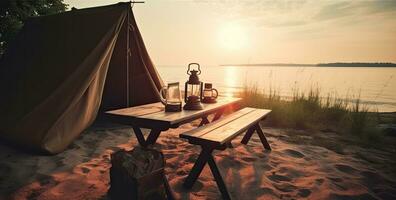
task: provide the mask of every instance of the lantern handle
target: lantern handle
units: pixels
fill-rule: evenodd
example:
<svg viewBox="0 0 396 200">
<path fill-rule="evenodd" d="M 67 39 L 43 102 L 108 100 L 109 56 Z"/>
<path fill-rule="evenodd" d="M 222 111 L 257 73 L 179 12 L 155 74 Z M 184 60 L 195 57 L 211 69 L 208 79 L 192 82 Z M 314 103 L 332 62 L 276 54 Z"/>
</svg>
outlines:
<svg viewBox="0 0 396 200">
<path fill-rule="evenodd" d="M 190 63 L 188 66 L 187 74 L 190 75 L 191 75 L 190 70 L 190 66 L 193 65 L 197 65 L 198 67 L 198 72 L 200 72 L 196 74 L 199 75 L 201 74 L 200 66 L 199 63 Z"/>
</svg>

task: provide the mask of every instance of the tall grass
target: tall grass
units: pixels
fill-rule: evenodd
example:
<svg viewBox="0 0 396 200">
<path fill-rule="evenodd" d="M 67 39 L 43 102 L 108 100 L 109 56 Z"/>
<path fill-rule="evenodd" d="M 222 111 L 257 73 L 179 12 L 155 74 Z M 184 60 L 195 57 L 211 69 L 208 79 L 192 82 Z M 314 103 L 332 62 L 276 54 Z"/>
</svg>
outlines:
<svg viewBox="0 0 396 200">
<path fill-rule="evenodd" d="M 376 112 L 369 112 L 368 107 L 361 103 L 360 96 L 356 98 L 340 98 L 335 95 L 328 94 L 325 98 L 322 97 L 319 88 L 312 88 L 307 92 L 300 91 L 295 89 L 291 98 L 282 98 L 279 92 L 271 88 L 267 91 L 263 90 L 259 90 L 257 86 L 245 86 L 240 94 L 243 99 L 245 106 L 270 109 L 273 111 L 266 122 L 271 126 L 301 129 L 330 130 L 341 133 L 349 134 L 365 140 L 375 139 L 378 134 L 377 128 Z"/>
</svg>

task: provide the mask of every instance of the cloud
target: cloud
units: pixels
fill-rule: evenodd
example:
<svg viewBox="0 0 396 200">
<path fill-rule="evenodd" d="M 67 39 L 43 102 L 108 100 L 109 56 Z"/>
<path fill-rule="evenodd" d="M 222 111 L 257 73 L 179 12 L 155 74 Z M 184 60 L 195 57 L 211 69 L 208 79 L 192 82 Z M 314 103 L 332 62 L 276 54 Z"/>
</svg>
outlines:
<svg viewBox="0 0 396 200">
<path fill-rule="evenodd" d="M 351 4 L 351 2 L 345 2 L 339 2 L 323 6 L 317 14 L 312 17 L 312 19 L 319 21 L 328 20 L 348 16 L 353 14 L 353 10 Z"/>
<path fill-rule="evenodd" d="M 198 3 L 205 3 L 215 7 L 218 13 L 229 20 L 241 20 L 245 21 L 249 20 L 255 22 L 257 26 L 272 27 L 293 27 L 300 26 L 327 21 L 338 21 L 342 22 L 346 20 L 351 21 L 358 21 L 372 15 L 381 14 L 394 17 L 396 13 L 396 0 L 311 0 L 247 0 L 243 1 L 239 0 L 214 0 L 210 1 L 195 1 Z"/>
<path fill-rule="evenodd" d="M 318 21 L 329 20 L 350 16 L 359 17 L 366 17 L 373 14 L 383 13 L 386 14 L 394 14 L 396 10 L 395 11 L 396 5 L 396 1 L 392 0 L 373 0 L 371 1 L 345 1 L 332 3 L 324 6 L 321 9 L 313 18 L 313 19 Z"/>
<path fill-rule="evenodd" d="M 366 8 L 367 13 L 377 13 L 392 12 L 396 12 L 396 1 L 394 0 L 376 0 L 374 1 L 367 1 L 361 2 L 361 5 Z"/>
<path fill-rule="evenodd" d="M 298 20 L 290 20 L 292 21 L 287 21 L 276 23 L 269 24 L 273 27 L 283 27 L 298 26 L 307 24 L 307 22 L 306 21 Z"/>
</svg>

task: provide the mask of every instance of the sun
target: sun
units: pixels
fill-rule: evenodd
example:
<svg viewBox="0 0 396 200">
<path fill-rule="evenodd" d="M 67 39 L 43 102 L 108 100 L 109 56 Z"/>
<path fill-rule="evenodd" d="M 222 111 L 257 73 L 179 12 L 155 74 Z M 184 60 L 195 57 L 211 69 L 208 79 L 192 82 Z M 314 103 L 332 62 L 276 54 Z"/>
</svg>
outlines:
<svg viewBox="0 0 396 200">
<path fill-rule="evenodd" d="M 220 46 L 224 49 L 229 50 L 240 50 L 246 48 L 248 44 L 248 36 L 245 30 L 241 25 L 232 23 L 234 24 L 226 24 L 220 27 L 219 29 L 218 38 Z"/>
</svg>

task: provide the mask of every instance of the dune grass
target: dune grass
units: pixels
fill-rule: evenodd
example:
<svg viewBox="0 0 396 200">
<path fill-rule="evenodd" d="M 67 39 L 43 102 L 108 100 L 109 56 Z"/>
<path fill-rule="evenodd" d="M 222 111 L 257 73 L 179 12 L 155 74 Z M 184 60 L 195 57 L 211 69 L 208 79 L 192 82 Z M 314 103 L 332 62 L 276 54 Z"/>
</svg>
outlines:
<svg viewBox="0 0 396 200">
<path fill-rule="evenodd" d="M 335 95 L 328 95 L 324 99 L 318 88 L 312 88 L 307 92 L 303 92 L 298 90 L 294 90 L 292 97 L 288 98 L 281 97 L 278 91 L 271 88 L 267 91 L 261 90 L 256 86 L 252 86 L 245 86 L 240 95 L 244 100 L 245 106 L 271 109 L 272 112 L 266 123 L 271 126 L 298 129 L 307 129 L 316 130 L 324 132 L 329 131 L 345 134 L 360 139 L 360 141 L 368 141 L 379 140 L 378 121 L 378 113 L 370 111 L 367 106 L 361 103 L 360 97 L 354 98 L 340 98 Z"/>
</svg>

